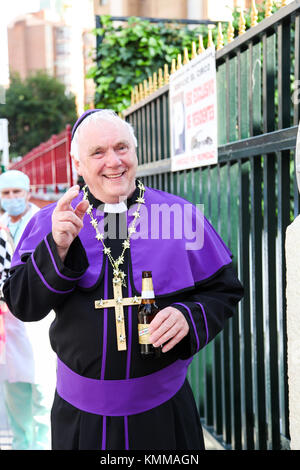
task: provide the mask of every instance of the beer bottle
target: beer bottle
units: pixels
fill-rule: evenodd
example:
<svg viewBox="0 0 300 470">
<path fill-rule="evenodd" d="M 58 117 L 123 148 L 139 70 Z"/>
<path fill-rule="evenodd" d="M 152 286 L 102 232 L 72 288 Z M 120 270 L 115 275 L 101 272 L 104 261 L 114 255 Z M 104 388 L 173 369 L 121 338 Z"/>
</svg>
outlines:
<svg viewBox="0 0 300 470">
<path fill-rule="evenodd" d="M 142 271 L 142 292 L 141 296 L 142 298 L 141 303 L 138 310 L 138 331 L 140 350 L 142 357 L 159 357 L 161 353 L 161 347 L 156 348 L 150 343 L 149 338 L 149 325 L 152 320 L 155 316 L 159 310 L 159 309 L 155 303 L 154 290 L 153 288 L 152 273 L 151 271 Z"/>
</svg>

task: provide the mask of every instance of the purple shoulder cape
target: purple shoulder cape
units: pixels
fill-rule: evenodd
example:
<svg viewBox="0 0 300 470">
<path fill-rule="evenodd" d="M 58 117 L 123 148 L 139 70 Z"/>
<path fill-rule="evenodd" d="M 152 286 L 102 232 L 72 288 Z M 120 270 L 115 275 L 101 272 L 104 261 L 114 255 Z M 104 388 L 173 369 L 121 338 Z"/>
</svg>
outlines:
<svg viewBox="0 0 300 470">
<path fill-rule="evenodd" d="M 184 289 L 192 288 L 195 284 L 211 277 L 224 266 L 231 263 L 232 254 L 220 237 L 198 208 L 183 198 L 161 191 L 146 187 L 145 196 L 145 204 L 141 205 L 140 216 L 136 223 L 136 231 L 130 239 L 130 246 L 134 285 L 139 293 L 141 290 L 142 270 L 152 271 L 154 288 L 156 295 L 166 295 Z M 21 264 L 23 255 L 34 252 L 35 248 L 51 230 L 51 217 L 56 204 L 49 205 L 42 209 L 30 220 L 16 249 L 12 262 L 12 267 Z M 84 227 L 78 235 L 86 251 L 89 266 L 84 275 L 77 284 L 83 288 L 92 288 L 98 281 L 102 268 L 103 261 L 102 244 L 95 237 L 95 230 L 91 224 L 87 213 L 84 218 Z M 94 209 L 93 213 L 99 223 L 100 232 L 104 224 L 104 214 Z M 129 227 L 132 222 L 137 205 L 129 208 L 127 221 Z M 79 195 L 72 203 L 74 207 L 82 199 L 83 195 L 81 191 Z"/>
</svg>

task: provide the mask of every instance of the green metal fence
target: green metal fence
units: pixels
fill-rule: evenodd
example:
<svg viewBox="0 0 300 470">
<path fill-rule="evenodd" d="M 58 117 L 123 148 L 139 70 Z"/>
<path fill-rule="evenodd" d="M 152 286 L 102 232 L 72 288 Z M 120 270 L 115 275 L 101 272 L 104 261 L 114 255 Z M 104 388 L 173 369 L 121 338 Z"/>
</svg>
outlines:
<svg viewBox="0 0 300 470">
<path fill-rule="evenodd" d="M 245 296 L 236 313 L 219 336 L 196 356 L 192 364 L 189 377 L 199 408 L 203 425 L 228 449 L 273 449 L 288 448 L 289 440 L 286 339 L 285 260 L 284 244 L 286 228 L 299 212 L 299 200 L 294 171 L 294 154 L 300 109 L 297 89 L 300 85 L 300 1 L 297 0 L 262 21 L 216 53 L 217 77 L 219 164 L 172 173 L 170 169 L 170 149 L 168 96 L 169 86 L 165 85 L 140 102 L 130 107 L 124 115 L 134 125 L 139 142 L 138 153 L 139 165 L 138 174 L 147 185 L 183 196 L 193 202 L 204 204 L 205 214 L 232 250 L 238 274 L 245 287 Z"/>
</svg>

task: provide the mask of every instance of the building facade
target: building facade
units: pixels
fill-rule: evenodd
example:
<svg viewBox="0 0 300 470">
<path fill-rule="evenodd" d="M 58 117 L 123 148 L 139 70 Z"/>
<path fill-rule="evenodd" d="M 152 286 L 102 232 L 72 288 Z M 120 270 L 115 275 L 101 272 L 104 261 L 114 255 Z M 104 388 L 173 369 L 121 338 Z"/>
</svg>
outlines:
<svg viewBox="0 0 300 470">
<path fill-rule="evenodd" d="M 231 17 L 231 13 L 234 7 L 245 8 L 249 8 L 251 4 L 251 0 L 216 0 L 212 1 L 206 0 L 94 0 L 94 6 L 95 14 L 103 15 L 108 14 L 114 16 L 136 16 L 162 18 L 187 19 L 209 19 L 215 21 L 228 21 Z M 262 3 L 262 0 L 256 0 L 256 3 Z"/>
<path fill-rule="evenodd" d="M 43 70 L 53 76 L 60 78 L 66 86 L 67 90 L 70 91 L 71 78 L 70 57 L 70 35 L 69 28 L 51 15 L 51 16 L 45 11 L 40 11 L 35 13 L 27 14 L 14 20 L 8 27 L 8 45 L 9 67 L 9 73 L 18 72 L 22 79 L 39 70 Z"/>
<path fill-rule="evenodd" d="M 90 32 L 95 25 L 93 6 L 93 0 L 82 0 L 78 2 L 71 2 L 67 0 L 45 0 L 40 4 L 48 9 L 33 13 L 29 13 L 15 19 L 8 27 L 8 43 L 9 73 L 18 72 L 23 79 L 38 70 L 43 70 L 59 79 L 66 87 L 67 92 L 75 94 L 78 114 L 82 113 L 86 107 L 91 107 L 94 93 L 93 81 L 86 78 L 86 73 L 92 62 L 91 54 L 95 46 L 95 36 Z"/>
</svg>

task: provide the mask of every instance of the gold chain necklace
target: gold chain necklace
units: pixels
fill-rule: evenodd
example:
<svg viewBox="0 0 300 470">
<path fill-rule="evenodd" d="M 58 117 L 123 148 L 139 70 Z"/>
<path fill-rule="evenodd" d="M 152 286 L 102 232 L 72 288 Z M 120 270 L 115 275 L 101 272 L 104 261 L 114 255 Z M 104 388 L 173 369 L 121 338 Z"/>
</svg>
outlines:
<svg viewBox="0 0 300 470">
<path fill-rule="evenodd" d="M 113 270 L 113 283 L 116 284 L 120 283 L 124 286 L 126 286 L 125 279 L 125 275 L 124 271 L 120 270 L 120 266 L 123 264 L 125 251 L 130 247 L 130 238 L 132 234 L 136 232 L 135 225 L 137 220 L 140 216 L 140 211 L 141 205 L 145 203 L 144 195 L 145 191 L 145 188 L 141 181 L 138 180 L 138 187 L 140 191 L 139 196 L 136 200 L 138 206 L 136 210 L 133 214 L 134 218 L 131 224 L 128 229 L 128 238 L 122 243 L 123 249 L 121 255 L 116 259 L 113 258 L 111 254 L 111 249 L 105 245 L 104 240 L 104 233 L 100 233 L 98 227 L 98 222 L 93 216 L 92 212 L 94 208 L 92 204 L 89 201 L 88 197 L 87 188 L 87 184 L 83 188 L 83 194 L 84 192 L 83 200 L 87 200 L 89 203 L 89 206 L 86 212 L 90 217 L 91 221 L 90 222 L 94 228 L 96 232 L 96 239 L 103 244 L 103 253 L 106 254 L 112 266 Z"/>
</svg>

